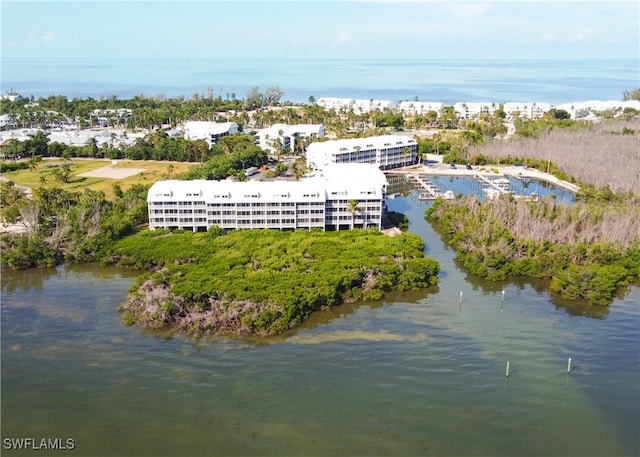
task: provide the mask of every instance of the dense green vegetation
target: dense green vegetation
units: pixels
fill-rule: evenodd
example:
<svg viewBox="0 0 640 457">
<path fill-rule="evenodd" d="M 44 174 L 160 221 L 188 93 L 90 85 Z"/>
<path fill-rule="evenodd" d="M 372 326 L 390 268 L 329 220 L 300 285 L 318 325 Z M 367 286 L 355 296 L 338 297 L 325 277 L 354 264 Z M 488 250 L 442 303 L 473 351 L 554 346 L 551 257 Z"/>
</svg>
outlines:
<svg viewBox="0 0 640 457">
<path fill-rule="evenodd" d="M 253 136 L 241 135 L 223 137 L 214 145 L 209 159 L 202 164 L 193 167 L 187 172 L 178 177 L 181 179 L 198 179 L 221 180 L 233 175 L 238 180 L 245 179 L 244 169 L 251 167 L 258 167 L 267 163 L 268 159 L 267 153 L 255 144 Z"/>
<path fill-rule="evenodd" d="M 123 309 L 123 321 L 130 324 L 137 323 L 153 328 L 172 328 L 197 334 L 210 333 L 255 333 L 263 335 L 282 332 L 305 319 L 311 312 L 347 301 L 381 298 L 385 291 L 423 288 L 436 283 L 440 265 L 434 260 L 423 257 L 423 242 L 417 235 L 405 234 L 395 237 L 388 237 L 375 230 L 357 230 L 334 232 L 311 231 L 282 232 L 270 230 L 237 231 L 224 234 L 213 227 L 208 233 L 153 231 L 144 231 L 116 242 L 105 258 L 107 262 L 129 267 L 151 270 L 138 278 Z"/>
<path fill-rule="evenodd" d="M 139 138 L 130 146 L 108 142 L 98 146 L 94 138 L 87 146 L 72 146 L 50 141 L 48 133 L 39 130 L 33 138 L 23 141 L 11 138 L 1 146 L 1 153 L 8 159 L 27 158 L 34 160 L 44 157 L 81 158 L 95 158 L 168 161 L 203 163 L 212 160 L 218 163 L 225 160 L 224 157 L 238 153 L 238 166 L 244 163 L 251 163 L 261 164 L 266 162 L 266 153 L 259 147 L 255 145 L 255 139 L 253 135 L 239 135 L 224 137 L 210 148 L 205 140 L 190 140 L 180 137 L 176 138 L 170 137 L 162 129 L 146 134 L 143 138 Z M 2 162 L 2 171 L 12 171 L 22 163 L 22 167 L 27 168 L 28 164 L 24 162 Z"/>
<path fill-rule="evenodd" d="M 2 251 L 2 264 L 17 269 L 45 266 L 54 266 L 65 261 L 91 261 L 97 258 L 101 249 L 113 241 L 134 232 L 137 226 L 147 221 L 146 197 L 149 185 L 136 184 L 124 191 L 115 185 L 113 201 L 106 199 L 103 192 L 86 189 L 80 193 L 53 187 L 42 186 L 34 189 L 31 199 L 11 182 L 1 182 L 0 187 L 0 198 L 2 202 L 0 215 L 7 223 L 19 223 L 24 227 L 24 233 L 14 234 L 7 233 L 0 236 L 0 247 Z"/>
<path fill-rule="evenodd" d="M 549 279 L 552 290 L 571 300 L 585 300 L 592 304 L 607 305 L 617 288 L 640 276 L 640 199 L 636 198 L 630 202 L 622 197 L 612 200 L 613 196 L 604 192 L 593 195 L 586 195 L 574 205 L 557 205 L 551 197 L 539 203 L 518 201 L 508 198 L 481 202 L 472 197 L 465 197 L 452 201 L 437 200 L 426 212 L 428 219 L 434 222 L 445 238 L 456 251 L 457 258 L 473 273 L 491 280 L 503 280 L 510 276 L 526 276 Z"/>
</svg>

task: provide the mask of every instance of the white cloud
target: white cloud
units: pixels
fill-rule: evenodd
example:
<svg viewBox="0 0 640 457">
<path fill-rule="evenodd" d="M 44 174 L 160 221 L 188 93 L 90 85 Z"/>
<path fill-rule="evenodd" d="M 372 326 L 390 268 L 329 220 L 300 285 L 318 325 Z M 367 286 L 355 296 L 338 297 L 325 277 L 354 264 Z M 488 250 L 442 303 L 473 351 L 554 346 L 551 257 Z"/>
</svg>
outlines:
<svg viewBox="0 0 640 457">
<path fill-rule="evenodd" d="M 563 38 L 562 42 L 571 44 L 576 43 L 590 42 L 595 40 L 598 32 L 594 29 L 589 27 L 583 30 L 569 35 Z"/>
<path fill-rule="evenodd" d="M 42 35 L 35 30 L 32 30 L 27 33 L 27 38 L 28 42 L 32 45 L 36 45 L 40 43 L 43 43 L 47 45 L 54 43 L 56 40 L 56 36 L 54 32 L 49 32 Z"/>
<path fill-rule="evenodd" d="M 43 43 L 48 44 L 50 44 L 54 42 L 56 37 L 54 32 L 49 32 L 49 33 L 42 35 L 41 39 Z"/>
<path fill-rule="evenodd" d="M 345 31 L 341 31 L 337 36 L 334 41 L 335 44 L 342 44 L 351 41 L 351 37 L 349 33 Z"/>
</svg>

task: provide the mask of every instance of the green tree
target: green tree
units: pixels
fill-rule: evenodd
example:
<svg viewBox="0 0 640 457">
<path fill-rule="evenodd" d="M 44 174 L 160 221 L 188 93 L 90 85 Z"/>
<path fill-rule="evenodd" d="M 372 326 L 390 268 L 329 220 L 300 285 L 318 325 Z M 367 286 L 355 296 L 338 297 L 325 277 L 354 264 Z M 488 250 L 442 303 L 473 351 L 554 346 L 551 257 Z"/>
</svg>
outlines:
<svg viewBox="0 0 640 457">
<path fill-rule="evenodd" d="M 449 105 L 450 106 L 444 106 L 442 111 L 441 118 L 441 124 L 443 128 L 448 129 L 453 129 L 457 127 L 458 122 L 458 118 L 456 113 L 454 107 Z"/>
<path fill-rule="evenodd" d="M 59 166 L 53 169 L 53 174 L 55 178 L 59 181 L 63 183 L 68 183 L 70 180 L 71 171 L 71 167 L 69 163 L 64 163 Z"/>
</svg>

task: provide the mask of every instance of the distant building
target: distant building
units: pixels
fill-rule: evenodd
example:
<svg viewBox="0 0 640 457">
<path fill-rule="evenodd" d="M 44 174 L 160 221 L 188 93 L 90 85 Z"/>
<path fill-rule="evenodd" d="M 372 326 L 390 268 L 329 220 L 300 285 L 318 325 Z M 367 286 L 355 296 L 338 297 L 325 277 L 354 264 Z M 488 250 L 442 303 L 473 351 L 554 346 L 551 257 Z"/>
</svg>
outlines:
<svg viewBox="0 0 640 457">
<path fill-rule="evenodd" d="M 131 109 L 122 108 L 118 109 L 93 109 L 92 115 L 95 120 L 96 124 L 102 127 L 107 127 L 115 123 L 122 124 L 127 122 L 133 113 Z"/>
<path fill-rule="evenodd" d="M 339 98 L 323 97 L 318 100 L 317 104 L 327 110 L 339 111 L 343 109 L 347 110 L 351 110 L 355 101 L 354 99 L 346 98 Z"/>
<path fill-rule="evenodd" d="M 503 104 L 503 109 L 506 114 L 506 120 L 512 120 L 516 118 L 527 119 L 539 119 L 552 108 L 549 103 L 533 102 L 509 102 Z"/>
<path fill-rule="evenodd" d="M 384 112 L 385 110 L 389 110 L 393 111 L 397 106 L 395 102 L 388 100 L 360 99 L 353 102 L 352 108 L 355 114 L 361 114 L 368 113 L 373 111 L 377 111 Z"/>
<path fill-rule="evenodd" d="M 320 107 L 321 106 L 327 110 L 332 110 L 338 112 L 342 110 L 351 111 L 351 110 L 356 114 L 361 114 L 373 111 L 377 111 L 394 110 L 396 107 L 396 103 L 392 101 L 388 100 L 360 99 L 340 98 L 320 98 L 317 103 Z"/>
<path fill-rule="evenodd" d="M 183 130 L 185 138 L 192 140 L 197 140 L 201 139 L 206 140 L 210 148 L 222 137 L 232 135 L 238 133 L 238 125 L 233 122 L 218 123 L 205 121 L 189 121 L 184 124 Z"/>
<path fill-rule="evenodd" d="M 4 130 L 13 128 L 16 125 L 13 116 L 12 116 L 8 114 L 2 114 L 4 115 L 0 115 L 0 130 Z"/>
<path fill-rule="evenodd" d="M 636 109 L 634 110 L 640 111 L 640 101 L 635 100 L 621 101 L 593 101 L 576 102 L 568 103 L 554 106 L 555 109 L 561 109 L 568 112 L 571 116 L 571 119 L 584 119 L 597 118 L 600 112 L 611 111 L 619 115 L 627 108 Z"/>
<path fill-rule="evenodd" d="M 424 115 L 432 111 L 436 112 L 439 118 L 442 114 L 444 104 L 439 102 L 429 102 L 407 101 L 402 101 L 397 105 L 398 110 L 404 115 Z"/>
<path fill-rule="evenodd" d="M 26 141 L 31 139 L 37 132 L 42 129 L 36 129 L 34 128 L 30 129 L 24 128 L 26 129 L 19 129 L 5 130 L 0 133 L 0 141 L 4 142 L 5 141 L 10 139 L 14 139 L 18 141 Z"/>
<path fill-rule="evenodd" d="M 68 146 L 73 146 L 80 147 L 89 145 L 94 138 L 98 144 L 98 138 L 108 139 L 110 134 L 109 132 L 105 131 L 79 130 L 74 131 L 54 131 L 49 133 L 49 141 L 52 143 L 57 143 L 64 144 Z"/>
<path fill-rule="evenodd" d="M 460 120 L 464 120 L 477 118 L 484 114 L 492 116 L 499 107 L 499 105 L 495 103 L 485 102 L 459 102 L 454 104 L 454 110 Z"/>
<path fill-rule="evenodd" d="M 398 135 L 384 135 L 375 137 L 348 139 L 311 143 L 307 149 L 307 166 L 312 170 L 322 170 L 331 164 L 358 163 L 372 164 L 383 170 L 411 165 L 416 163 L 418 146 L 416 141 L 412 138 Z"/>
<path fill-rule="evenodd" d="M 0 95 L 0 99 L 5 100 L 7 100 L 11 102 L 22 100 L 24 98 L 20 94 L 15 92 L 11 92 L 4 95 Z"/>
<path fill-rule="evenodd" d="M 267 229 L 290 230 L 303 229 L 342 230 L 354 227 L 374 227 L 380 229 L 387 182 L 383 173 L 376 166 L 364 164 L 351 164 L 328 167 L 314 176 L 298 181 L 216 181 L 202 180 L 180 181 L 174 180 L 158 181 L 150 187 L 147 198 L 150 229 L 163 228 L 205 231 L 213 225 L 226 230 L 245 229 Z M 358 204 L 355 210 L 351 204 L 352 199 Z"/>
<path fill-rule="evenodd" d="M 310 138 L 314 136 L 317 138 L 321 138 L 325 136 L 325 129 L 323 124 L 300 124 L 296 125 L 274 124 L 273 126 L 256 132 L 256 144 L 264 150 L 273 153 L 277 152 L 278 146 L 285 150 L 288 149 L 293 152 L 295 150 L 297 138 Z"/>
</svg>

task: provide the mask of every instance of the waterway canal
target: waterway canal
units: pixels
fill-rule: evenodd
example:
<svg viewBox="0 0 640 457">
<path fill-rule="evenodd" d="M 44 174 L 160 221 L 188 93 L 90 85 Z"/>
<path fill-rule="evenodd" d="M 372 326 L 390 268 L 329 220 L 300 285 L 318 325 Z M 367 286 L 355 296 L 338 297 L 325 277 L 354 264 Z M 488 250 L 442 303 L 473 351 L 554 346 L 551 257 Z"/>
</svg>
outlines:
<svg viewBox="0 0 640 457">
<path fill-rule="evenodd" d="M 640 287 L 634 285 L 621 292 L 609 308 L 575 307 L 549 294 L 544 282 L 520 280 L 495 283 L 475 278 L 457 265 L 451 252 L 422 217 L 427 204 L 413 192 L 388 202 L 391 209 L 408 214 L 411 230 L 424 238 L 427 255 L 438 259 L 443 267 L 439 285 L 424 291 L 391 294 L 381 301 L 341 306 L 315 315 L 302 326 L 282 336 L 266 339 L 213 338 L 196 341 L 177 336 L 153 334 L 122 326 L 117 309 L 136 273 L 91 264 L 20 272 L 2 271 L 2 438 L 50 438 L 74 439 L 74 452 L 9 452 L 5 446 L 1 455 L 156 456 L 254 455 L 275 456 L 462 456 L 640 456 L 638 433 L 640 426 Z M 567 358 L 572 358 L 572 373 L 567 373 Z M 510 377 L 504 377 L 507 360 L 510 364 Z"/>
</svg>

